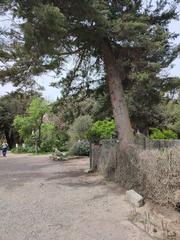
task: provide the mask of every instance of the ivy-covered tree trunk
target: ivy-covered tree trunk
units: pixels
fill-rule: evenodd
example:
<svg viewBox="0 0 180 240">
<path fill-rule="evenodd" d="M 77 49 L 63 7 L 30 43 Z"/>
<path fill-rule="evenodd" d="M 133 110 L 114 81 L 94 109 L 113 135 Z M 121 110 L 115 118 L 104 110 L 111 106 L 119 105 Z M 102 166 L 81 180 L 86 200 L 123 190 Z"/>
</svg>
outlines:
<svg viewBox="0 0 180 240">
<path fill-rule="evenodd" d="M 116 127 L 118 134 L 118 138 L 120 142 L 127 143 L 133 143 L 134 141 L 133 131 L 131 125 L 127 106 L 124 95 L 124 91 L 123 91 L 121 74 L 116 64 L 116 61 L 111 49 L 109 45 L 104 44 L 102 48 L 103 55 L 104 59 L 105 69 L 107 76 L 109 90 L 114 118 L 115 119 Z"/>
</svg>

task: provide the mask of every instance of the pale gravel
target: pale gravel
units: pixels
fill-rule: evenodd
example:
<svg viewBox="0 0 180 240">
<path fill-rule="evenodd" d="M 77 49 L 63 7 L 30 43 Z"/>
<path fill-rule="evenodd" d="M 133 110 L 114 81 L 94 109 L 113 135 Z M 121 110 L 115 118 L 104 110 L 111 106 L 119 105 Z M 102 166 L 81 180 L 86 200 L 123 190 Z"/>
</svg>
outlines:
<svg viewBox="0 0 180 240">
<path fill-rule="evenodd" d="M 88 159 L 81 159 L 62 162 L 53 162 L 46 156 L 38 156 L 38 157 L 23 155 L 10 155 L 6 158 L 0 158 L 0 240 L 150 240 L 151 238 L 138 228 L 131 223 L 129 219 L 132 209 L 125 200 L 123 191 L 117 185 L 107 182 L 101 177 L 95 174 L 85 174 L 84 170 L 88 168 Z"/>
</svg>

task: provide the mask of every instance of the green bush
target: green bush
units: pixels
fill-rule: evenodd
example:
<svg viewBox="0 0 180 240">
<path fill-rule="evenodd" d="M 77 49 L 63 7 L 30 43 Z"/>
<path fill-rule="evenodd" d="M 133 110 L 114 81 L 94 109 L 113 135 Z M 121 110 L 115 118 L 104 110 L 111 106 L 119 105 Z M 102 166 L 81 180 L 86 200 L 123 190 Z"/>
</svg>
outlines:
<svg viewBox="0 0 180 240">
<path fill-rule="evenodd" d="M 151 128 L 150 131 L 150 139 L 154 140 L 163 139 L 164 139 L 164 135 L 160 129 L 155 128 Z"/>
<path fill-rule="evenodd" d="M 86 139 L 86 135 L 88 130 L 89 130 L 92 125 L 93 120 L 92 120 L 91 116 L 87 115 L 83 116 L 81 116 L 76 119 L 73 123 L 68 132 L 68 133 L 70 137 L 70 142 L 73 143 L 77 142 L 78 140 L 82 140 Z"/>
<path fill-rule="evenodd" d="M 63 152 L 69 151 L 68 150 L 68 142 L 69 138 L 66 132 L 64 131 L 60 131 L 62 132 L 58 133 L 56 138 L 55 145 L 57 149 Z"/>
<path fill-rule="evenodd" d="M 52 152 L 54 148 L 58 149 L 59 150 L 65 152 L 63 151 L 68 151 L 68 136 L 66 132 L 65 131 L 59 132 L 52 126 L 49 124 L 48 128 L 46 127 L 42 133 L 43 136 L 41 146 L 41 151 L 46 152 Z"/>
<path fill-rule="evenodd" d="M 87 135 L 88 140 L 89 140 L 96 143 L 100 141 L 102 139 L 108 139 L 112 138 L 113 135 L 115 131 L 115 124 L 114 120 L 105 120 L 101 121 L 98 121 L 94 123 L 88 132 Z"/>
<path fill-rule="evenodd" d="M 55 142 L 57 137 L 56 136 L 56 130 L 54 124 L 49 122 L 50 123 L 43 123 L 41 129 L 41 133 L 42 137 L 41 138 L 40 151 L 43 152 L 52 152 L 54 147 L 55 147 Z"/>
<path fill-rule="evenodd" d="M 177 139 L 177 134 L 173 131 L 168 129 L 166 130 L 162 130 L 155 128 L 151 128 L 150 131 L 150 139 L 156 140 L 163 139 Z"/>
<path fill-rule="evenodd" d="M 40 152 L 52 152 L 54 147 L 54 144 L 50 141 L 44 141 L 43 143 L 42 141 L 40 148 Z"/>
<path fill-rule="evenodd" d="M 70 149 L 69 153 L 70 155 L 81 156 L 89 156 L 90 152 L 90 143 L 87 141 L 84 140 L 74 143 Z"/>
<path fill-rule="evenodd" d="M 58 150 L 62 151 L 63 152 L 67 152 L 69 148 L 68 143 L 69 142 L 66 142 L 60 145 L 58 144 L 56 145 Z"/>
<path fill-rule="evenodd" d="M 18 146 L 20 147 L 11 149 L 11 152 L 14 153 L 37 153 L 35 149 L 35 146 L 25 146 L 27 147 Z M 51 146 L 47 146 L 46 143 L 43 143 L 41 149 L 38 150 L 38 154 L 52 152 L 52 148 Z"/>
<path fill-rule="evenodd" d="M 30 146 L 23 147 L 19 146 L 20 147 L 11 149 L 11 152 L 14 153 L 35 153 L 35 148 Z"/>
<path fill-rule="evenodd" d="M 163 130 L 164 138 L 165 139 L 177 139 L 178 137 L 176 133 L 174 131 L 170 130 Z"/>
</svg>

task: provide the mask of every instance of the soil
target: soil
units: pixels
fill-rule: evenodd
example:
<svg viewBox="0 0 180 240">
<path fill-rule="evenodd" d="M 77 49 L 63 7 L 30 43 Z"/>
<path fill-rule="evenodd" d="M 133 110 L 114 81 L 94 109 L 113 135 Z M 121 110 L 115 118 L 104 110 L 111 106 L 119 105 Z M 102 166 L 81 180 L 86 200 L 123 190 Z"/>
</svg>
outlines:
<svg viewBox="0 0 180 240">
<path fill-rule="evenodd" d="M 100 176 L 96 174 L 88 174 L 84 172 L 89 167 L 89 160 L 86 158 L 60 162 L 54 162 L 47 156 L 12 155 L 5 158 L 0 157 L 0 240 L 149 240 L 154 239 L 140 227 L 132 221 L 131 216 L 133 216 L 133 209 L 125 200 L 124 190 L 117 185 L 106 181 Z"/>
</svg>

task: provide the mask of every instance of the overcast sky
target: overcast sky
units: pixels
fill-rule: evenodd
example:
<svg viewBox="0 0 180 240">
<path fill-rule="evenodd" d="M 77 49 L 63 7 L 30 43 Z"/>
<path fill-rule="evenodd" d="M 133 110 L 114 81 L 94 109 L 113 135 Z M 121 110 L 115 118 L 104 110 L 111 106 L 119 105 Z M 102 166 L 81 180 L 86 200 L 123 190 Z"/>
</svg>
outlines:
<svg viewBox="0 0 180 240">
<path fill-rule="evenodd" d="M 53 73 L 51 73 L 47 75 L 43 74 L 42 76 L 36 78 L 38 83 L 44 87 L 45 89 L 42 93 L 45 98 L 52 101 L 56 99 L 59 95 L 60 97 L 60 89 L 57 89 L 49 86 L 51 82 L 54 82 L 55 80 L 54 76 L 53 78 Z M 169 72 L 171 76 L 176 76 L 180 77 L 180 57 L 173 62 L 174 67 L 169 69 Z M 180 34 L 180 21 L 172 21 L 172 22 L 169 27 L 171 32 L 175 32 Z M 3 95 L 13 90 L 13 88 L 11 84 L 6 84 L 4 87 L 0 86 L 0 95 Z M 175 40 L 175 44 L 180 43 L 180 37 L 179 37 Z M 4 22 L 0 21 L 1 26 L 3 24 L 4 26 Z M 180 13 L 180 7 L 179 5 L 178 10 Z"/>
</svg>

